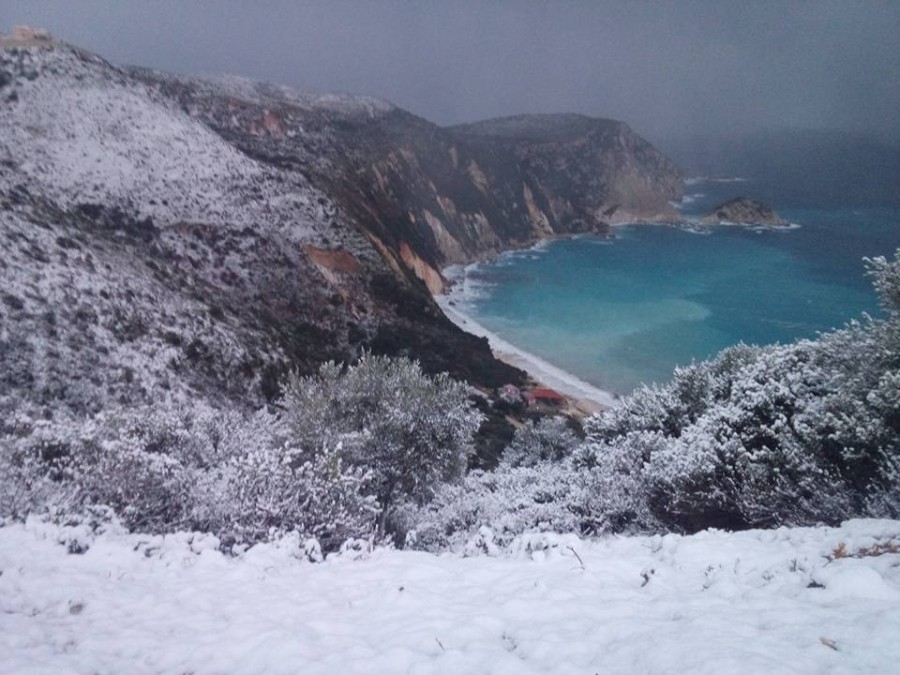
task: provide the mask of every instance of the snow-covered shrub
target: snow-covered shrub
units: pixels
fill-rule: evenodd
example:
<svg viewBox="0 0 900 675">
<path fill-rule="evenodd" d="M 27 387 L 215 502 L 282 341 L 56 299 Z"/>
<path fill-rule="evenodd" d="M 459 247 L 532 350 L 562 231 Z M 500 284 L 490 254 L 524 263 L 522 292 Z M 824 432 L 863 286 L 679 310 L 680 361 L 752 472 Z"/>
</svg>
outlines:
<svg viewBox="0 0 900 675">
<path fill-rule="evenodd" d="M 564 416 L 542 417 L 536 424 L 530 420 L 516 430 L 514 437 L 502 455 L 501 461 L 514 467 L 521 466 L 532 466 L 545 461 L 558 461 L 570 455 L 580 441 L 570 428 Z"/>
<path fill-rule="evenodd" d="M 315 377 L 290 377 L 281 402 L 285 424 L 302 460 L 309 461 L 325 446 L 334 447 L 342 443 L 342 457 L 347 464 L 368 474 L 383 515 L 382 528 L 393 505 L 403 497 L 420 504 L 430 499 L 436 488 L 446 482 L 458 480 L 464 472 L 481 417 L 468 400 L 466 384 L 452 380 L 444 373 L 431 378 L 422 372 L 417 362 L 365 354 L 358 363 L 345 368 L 333 363 L 324 364 Z"/>
<path fill-rule="evenodd" d="M 379 513 L 385 516 L 398 497 L 422 505 L 442 482 L 461 478 L 481 416 L 470 407 L 465 386 L 442 375 L 432 378 L 423 374 L 416 363 L 366 355 L 359 363 L 344 370 L 334 364 L 324 364 L 318 377 L 290 379 L 278 415 L 264 410 L 252 415 L 214 409 L 202 403 L 162 402 L 144 406 L 107 410 L 92 417 L 64 417 L 48 420 L 22 415 L 4 424 L 0 460 L 0 517 L 20 518 L 39 509 L 74 514 L 99 504 L 110 507 L 129 530 L 161 533 L 187 528 L 213 532 L 227 543 L 251 544 L 290 532 L 319 540 L 326 550 L 336 550 L 345 539 L 371 539 Z"/>
<path fill-rule="evenodd" d="M 896 318 L 900 313 L 900 253 L 895 253 L 894 260 L 888 260 L 882 256 L 865 259 L 868 269 L 867 273 L 872 279 L 874 288 L 878 294 L 882 308 L 890 318 Z"/>
<path fill-rule="evenodd" d="M 129 528 L 145 531 L 164 531 L 185 521 L 190 510 L 190 485 L 180 458 L 181 442 L 186 440 L 174 427 L 165 445 L 161 445 L 163 430 L 171 420 L 170 410 L 160 408 L 153 411 L 143 408 L 139 411 L 106 413 L 90 418 L 62 418 L 54 420 L 37 420 L 15 438 L 7 439 L 8 447 L 4 460 L 6 471 L 16 470 L 16 486 L 4 486 L 4 494 L 29 490 L 29 511 L 39 507 L 79 511 L 90 505 L 106 505 L 112 508 Z M 143 434 L 139 423 L 154 419 L 154 433 Z M 4 504 L 5 515 L 23 516 L 20 509 Z"/>
<path fill-rule="evenodd" d="M 635 514 L 621 522 L 646 522 L 648 514 L 670 528 L 693 530 L 711 526 L 732 528 L 836 521 L 858 515 L 897 516 L 900 512 L 900 334 L 900 250 L 892 263 L 880 258 L 868 262 L 886 314 L 886 320 L 867 319 L 820 337 L 784 346 L 757 348 L 740 345 L 725 351 L 711 361 L 677 370 L 671 383 L 663 387 L 641 387 L 617 409 L 587 424 L 587 441 L 576 453 L 576 463 L 597 472 L 599 502 L 589 508 L 615 528 L 620 519 L 614 513 Z"/>
<path fill-rule="evenodd" d="M 375 502 L 363 492 L 366 477 L 359 470 L 342 466 L 339 448 L 322 450 L 308 460 L 285 442 L 281 420 L 264 410 L 250 416 L 231 411 L 219 411 L 198 402 L 190 407 L 164 403 L 127 409 L 107 411 L 91 418 L 42 420 L 20 425 L 18 434 L 5 438 L 0 463 L 0 517 L 22 518 L 30 512 L 44 510 L 75 516 L 96 505 L 109 506 L 130 530 L 163 533 L 187 528 L 212 532 L 227 541 L 250 544 L 294 531 L 308 537 L 319 537 L 327 548 L 336 549 L 345 538 L 369 536 L 373 530 Z"/>
<path fill-rule="evenodd" d="M 611 444 L 600 443 L 596 439 L 599 417 L 589 419 L 587 428 L 588 438 L 573 454 L 573 469 L 586 481 L 582 530 L 590 533 L 655 531 L 661 526 L 651 511 L 647 497 L 649 486 L 644 467 L 649 458 L 666 445 L 666 437 L 659 431 L 638 430 L 628 433 Z"/>
<path fill-rule="evenodd" d="M 202 491 L 207 497 L 200 502 L 204 510 L 202 528 L 216 532 L 227 539 L 243 543 L 266 540 L 294 531 L 317 540 L 326 550 L 335 550 L 347 539 L 369 536 L 373 533 L 377 505 L 373 497 L 363 495 L 368 476 L 357 469 L 345 468 L 342 464 L 340 448 L 324 449 L 309 460 L 302 460 L 300 452 L 288 445 L 273 447 L 259 447 L 232 457 L 225 463 L 203 477 Z"/>
<path fill-rule="evenodd" d="M 590 497 L 586 491 L 591 478 L 584 472 L 574 471 L 568 462 L 546 462 L 535 466 L 515 468 L 505 464 L 490 472 L 478 470 L 469 473 L 462 483 L 444 485 L 428 505 L 404 504 L 395 515 L 395 527 L 402 532 L 408 532 L 407 545 L 424 550 L 435 551 L 450 548 L 462 551 L 470 541 L 482 535 L 485 527 L 491 531 L 491 545 L 505 546 L 516 536 L 526 532 L 582 532 L 585 519 L 585 505 Z"/>
</svg>

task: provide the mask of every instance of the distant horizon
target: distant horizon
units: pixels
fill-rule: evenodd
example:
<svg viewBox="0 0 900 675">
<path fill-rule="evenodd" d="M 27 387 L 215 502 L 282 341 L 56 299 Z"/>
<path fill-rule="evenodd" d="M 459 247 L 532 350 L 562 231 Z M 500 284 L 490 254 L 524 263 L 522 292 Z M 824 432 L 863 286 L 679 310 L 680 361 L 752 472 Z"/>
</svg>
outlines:
<svg viewBox="0 0 900 675">
<path fill-rule="evenodd" d="M 502 0 L 486 5 L 465 0 L 423 5 L 394 0 L 372 3 L 347 0 L 262 0 L 251 7 L 237 3 L 191 4 L 169 0 L 142 2 L 4 0 L 5 31 L 18 23 L 42 27 L 63 40 L 86 48 L 118 64 L 143 66 L 181 74 L 237 74 L 258 81 L 277 82 L 303 91 L 342 92 L 379 97 L 443 127 L 517 114 L 568 112 L 622 120 L 649 140 L 697 134 L 730 137 L 767 129 L 841 130 L 900 143 L 900 3 L 828 0 L 812 3 L 747 3 L 736 0 L 631 3 L 619 0 L 588 3 L 565 0 L 554 3 Z"/>
<path fill-rule="evenodd" d="M 805 127 L 777 126 L 753 128 L 742 132 L 729 134 L 723 131 L 712 131 L 702 132 L 697 130 L 681 131 L 672 129 L 663 134 L 652 137 L 644 133 L 628 119 L 618 118 L 600 113 L 594 114 L 573 110 L 563 110 L 536 112 L 510 112 L 489 117 L 481 117 L 446 123 L 441 123 L 402 106 L 389 98 L 373 92 L 348 91 L 335 89 L 301 88 L 286 82 L 263 78 L 258 78 L 234 72 L 194 71 L 177 71 L 158 68 L 141 63 L 117 62 L 83 44 L 72 41 L 50 30 L 53 39 L 94 53 L 118 67 L 131 68 L 148 68 L 187 77 L 236 77 L 256 82 L 288 87 L 302 93 L 317 94 L 332 94 L 379 99 L 444 129 L 494 120 L 527 116 L 552 116 L 575 115 L 595 119 L 604 119 L 625 123 L 640 136 L 655 142 L 698 140 L 737 140 L 785 134 L 798 135 L 831 135 L 874 140 L 900 151 L 900 133 L 895 137 L 867 130 L 860 130 L 837 127 Z M 43 25 L 17 23 L 0 29 L 0 37 L 8 36 L 14 27 L 21 26 L 44 29 Z"/>
</svg>

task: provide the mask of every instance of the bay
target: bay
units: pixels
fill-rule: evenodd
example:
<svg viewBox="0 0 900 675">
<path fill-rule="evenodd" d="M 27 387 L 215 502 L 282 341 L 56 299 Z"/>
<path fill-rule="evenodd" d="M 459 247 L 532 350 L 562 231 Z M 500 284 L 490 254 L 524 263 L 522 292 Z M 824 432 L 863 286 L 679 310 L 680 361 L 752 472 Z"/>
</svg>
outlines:
<svg viewBox="0 0 900 675">
<path fill-rule="evenodd" d="M 704 235 L 669 226 L 636 225 L 616 228 L 613 240 L 589 237 L 544 242 L 535 249 L 505 253 L 493 262 L 469 266 L 453 294 L 453 303 L 463 312 L 506 341 L 606 391 L 625 394 L 641 383 L 666 382 L 676 366 L 710 357 L 723 348 L 741 342 L 759 344 L 784 343 L 838 327 L 866 313 L 878 316 L 877 299 L 865 275 L 863 256 L 890 255 L 900 246 L 900 209 L 895 207 L 811 208 L 781 209 L 781 215 L 801 227 L 789 230 L 759 230 L 721 226 Z M 753 193 L 750 185 L 699 182 L 686 186 L 685 215 L 695 216 L 729 195 Z"/>
</svg>

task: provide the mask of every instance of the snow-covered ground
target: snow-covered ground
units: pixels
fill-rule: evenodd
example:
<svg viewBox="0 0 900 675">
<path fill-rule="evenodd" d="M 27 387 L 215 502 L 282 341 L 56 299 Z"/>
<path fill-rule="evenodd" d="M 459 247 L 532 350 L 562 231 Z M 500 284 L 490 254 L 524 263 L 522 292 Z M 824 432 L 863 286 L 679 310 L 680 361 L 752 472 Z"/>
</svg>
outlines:
<svg viewBox="0 0 900 675">
<path fill-rule="evenodd" d="M 615 537 L 587 542 L 573 537 L 534 535 L 500 557 L 472 557 L 380 550 L 361 556 L 336 555 L 321 563 L 303 562 L 298 540 L 258 546 L 235 558 L 221 555 L 213 538 L 184 534 L 156 537 L 107 532 L 98 536 L 33 520 L 0 528 L 0 673 L 377 673 L 895 673 L 900 655 L 900 553 L 852 557 L 864 547 L 876 554 L 900 534 L 899 521 L 857 520 L 838 528 L 804 528 L 736 533 L 706 532 L 693 536 Z"/>
</svg>

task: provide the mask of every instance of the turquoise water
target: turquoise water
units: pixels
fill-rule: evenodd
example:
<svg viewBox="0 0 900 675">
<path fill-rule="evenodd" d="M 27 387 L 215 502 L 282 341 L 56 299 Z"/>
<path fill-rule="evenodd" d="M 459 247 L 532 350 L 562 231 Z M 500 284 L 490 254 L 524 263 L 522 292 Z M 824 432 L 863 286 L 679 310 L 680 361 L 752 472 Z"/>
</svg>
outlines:
<svg viewBox="0 0 900 675">
<path fill-rule="evenodd" d="M 782 215 L 802 228 L 788 231 L 759 231 L 722 227 L 707 236 L 665 226 L 633 226 L 617 229 L 614 241 L 590 237 L 550 242 L 538 250 L 507 253 L 494 263 L 474 265 L 466 271 L 467 292 L 460 307 L 484 326 L 517 347 L 534 354 L 596 386 L 617 393 L 626 393 L 640 383 L 666 382 L 677 365 L 703 359 L 736 342 L 763 344 L 792 341 L 840 326 L 865 312 L 878 316 L 877 300 L 864 273 L 863 256 L 891 255 L 900 244 L 900 209 L 875 208 L 836 210 L 781 210 Z M 711 193 L 697 198 L 690 206 L 701 212 L 718 196 Z"/>
</svg>

